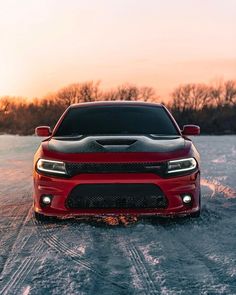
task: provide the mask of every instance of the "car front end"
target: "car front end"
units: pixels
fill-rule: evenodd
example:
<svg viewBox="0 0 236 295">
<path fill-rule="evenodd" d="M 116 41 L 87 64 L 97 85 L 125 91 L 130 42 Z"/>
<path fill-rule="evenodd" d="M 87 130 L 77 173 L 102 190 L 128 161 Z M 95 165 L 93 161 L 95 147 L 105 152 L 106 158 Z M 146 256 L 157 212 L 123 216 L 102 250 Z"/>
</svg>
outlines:
<svg viewBox="0 0 236 295">
<path fill-rule="evenodd" d="M 55 136 L 56 132 L 43 141 L 35 155 L 34 162 L 34 212 L 43 216 L 55 216 L 59 217 L 82 216 L 112 215 L 159 216 L 175 216 L 198 215 L 200 211 L 200 172 L 199 155 L 191 140 L 181 134 L 161 135 L 148 134 L 142 135 L 125 134 L 113 135 L 90 135 L 70 137 L 60 136 Z"/>
</svg>

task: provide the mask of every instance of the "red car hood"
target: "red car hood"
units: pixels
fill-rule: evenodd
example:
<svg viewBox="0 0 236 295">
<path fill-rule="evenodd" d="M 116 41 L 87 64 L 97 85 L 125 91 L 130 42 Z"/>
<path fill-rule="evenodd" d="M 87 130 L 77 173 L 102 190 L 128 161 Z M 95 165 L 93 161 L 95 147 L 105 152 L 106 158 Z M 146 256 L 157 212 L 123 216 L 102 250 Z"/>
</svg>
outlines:
<svg viewBox="0 0 236 295">
<path fill-rule="evenodd" d="M 80 137 L 76 139 L 72 138 L 67 140 L 60 138 L 50 138 L 42 143 L 41 155 L 47 158 L 56 159 L 67 161 L 92 162 L 132 162 L 163 161 L 171 159 L 192 156 L 192 144 L 190 140 L 187 140 L 180 136 L 163 137 L 153 136 L 89 136 L 87 137 Z"/>
</svg>

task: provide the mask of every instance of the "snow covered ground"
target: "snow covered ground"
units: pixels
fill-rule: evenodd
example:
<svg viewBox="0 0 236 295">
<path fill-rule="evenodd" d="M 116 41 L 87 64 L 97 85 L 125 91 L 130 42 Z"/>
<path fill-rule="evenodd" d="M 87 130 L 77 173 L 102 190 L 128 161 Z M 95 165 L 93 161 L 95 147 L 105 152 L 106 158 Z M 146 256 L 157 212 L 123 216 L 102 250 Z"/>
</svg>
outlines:
<svg viewBox="0 0 236 295">
<path fill-rule="evenodd" d="M 99 223 L 71 220 L 48 224 L 37 223 L 32 217 L 31 204 L 31 191 L 32 157 L 41 139 L 32 136 L 24 137 L 5 135 L 0 135 L 0 290 L 0 294 L 145 294 L 236 294 L 236 136 L 204 136 L 193 138 L 202 156 L 202 196 L 203 210 L 200 219 L 174 221 L 170 220 L 166 221 L 141 220 L 126 227 L 122 226 L 111 226 Z"/>
</svg>

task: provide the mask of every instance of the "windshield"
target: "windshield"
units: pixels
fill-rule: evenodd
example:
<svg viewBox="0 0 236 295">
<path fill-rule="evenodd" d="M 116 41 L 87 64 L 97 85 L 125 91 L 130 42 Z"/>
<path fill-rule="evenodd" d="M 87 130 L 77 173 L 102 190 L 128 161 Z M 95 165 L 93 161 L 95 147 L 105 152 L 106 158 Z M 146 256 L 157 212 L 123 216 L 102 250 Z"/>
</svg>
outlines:
<svg viewBox="0 0 236 295">
<path fill-rule="evenodd" d="M 68 136 L 91 135 L 142 135 L 146 134 L 169 135 L 179 135 L 179 134 L 174 124 L 164 108 L 161 107 L 143 106 L 134 105 L 136 106 L 92 106 L 86 107 L 70 108 L 56 132 L 55 136 Z"/>
</svg>

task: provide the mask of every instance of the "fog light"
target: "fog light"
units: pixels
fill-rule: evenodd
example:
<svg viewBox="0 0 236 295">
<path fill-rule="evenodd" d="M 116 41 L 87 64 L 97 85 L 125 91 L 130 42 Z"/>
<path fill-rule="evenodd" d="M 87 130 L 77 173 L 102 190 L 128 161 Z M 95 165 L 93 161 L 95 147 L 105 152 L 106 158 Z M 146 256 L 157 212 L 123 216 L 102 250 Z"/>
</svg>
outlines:
<svg viewBox="0 0 236 295">
<path fill-rule="evenodd" d="M 184 203 L 187 204 L 191 203 L 192 199 L 191 195 L 186 194 L 185 196 L 184 194 L 182 198 Z"/>
<path fill-rule="evenodd" d="M 46 195 L 42 197 L 42 203 L 46 205 L 49 205 L 51 202 L 51 196 Z"/>
</svg>

